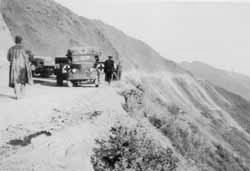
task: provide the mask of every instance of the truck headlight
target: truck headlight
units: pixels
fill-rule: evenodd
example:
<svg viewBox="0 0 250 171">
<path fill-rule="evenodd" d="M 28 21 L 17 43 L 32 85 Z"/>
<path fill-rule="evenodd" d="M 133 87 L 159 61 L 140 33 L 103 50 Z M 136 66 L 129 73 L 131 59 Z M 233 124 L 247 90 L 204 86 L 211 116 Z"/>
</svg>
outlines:
<svg viewBox="0 0 250 171">
<path fill-rule="evenodd" d="M 94 72 L 95 70 L 95 68 L 90 68 L 89 70 L 90 72 Z"/>
<path fill-rule="evenodd" d="M 77 71 L 77 69 L 72 69 L 72 73 L 76 73 Z"/>
</svg>

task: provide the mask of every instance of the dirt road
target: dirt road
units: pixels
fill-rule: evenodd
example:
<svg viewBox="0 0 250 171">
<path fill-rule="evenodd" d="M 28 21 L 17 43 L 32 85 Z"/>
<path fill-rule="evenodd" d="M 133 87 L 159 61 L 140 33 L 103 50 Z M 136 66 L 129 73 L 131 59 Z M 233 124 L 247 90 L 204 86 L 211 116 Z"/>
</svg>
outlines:
<svg viewBox="0 0 250 171">
<path fill-rule="evenodd" d="M 125 120 L 126 114 L 122 108 L 123 98 L 117 92 L 117 88 L 103 86 L 99 88 L 81 87 L 76 88 L 58 87 L 55 86 L 55 81 L 42 80 L 38 80 L 36 84 L 27 88 L 27 94 L 26 98 L 19 101 L 14 100 L 13 91 L 7 87 L 6 77 L 4 81 L 0 83 L 0 107 L 1 111 L 0 118 L 0 171 L 33 170 L 43 171 L 72 170 L 92 170 L 90 162 L 91 150 L 94 145 L 95 138 L 105 136 L 112 125 L 118 121 Z"/>
</svg>

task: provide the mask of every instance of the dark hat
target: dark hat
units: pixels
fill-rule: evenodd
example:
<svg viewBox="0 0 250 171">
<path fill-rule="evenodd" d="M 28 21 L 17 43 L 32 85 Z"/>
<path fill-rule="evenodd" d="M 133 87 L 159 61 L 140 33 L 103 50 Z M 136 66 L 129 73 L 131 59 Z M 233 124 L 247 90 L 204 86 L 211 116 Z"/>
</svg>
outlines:
<svg viewBox="0 0 250 171">
<path fill-rule="evenodd" d="M 112 56 L 108 56 L 109 59 L 114 58 Z"/>
<path fill-rule="evenodd" d="M 16 36 L 15 39 L 15 43 L 17 44 L 22 42 L 23 38 L 20 36 Z"/>
</svg>

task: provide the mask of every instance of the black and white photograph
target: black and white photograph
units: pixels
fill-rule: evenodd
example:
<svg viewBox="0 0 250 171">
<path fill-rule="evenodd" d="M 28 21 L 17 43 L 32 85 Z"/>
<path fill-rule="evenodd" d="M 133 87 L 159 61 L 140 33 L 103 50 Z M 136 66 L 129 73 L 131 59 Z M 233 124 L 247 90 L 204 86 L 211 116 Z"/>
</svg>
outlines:
<svg viewBox="0 0 250 171">
<path fill-rule="evenodd" d="M 250 0 L 0 0 L 0 171 L 250 171 Z"/>
</svg>

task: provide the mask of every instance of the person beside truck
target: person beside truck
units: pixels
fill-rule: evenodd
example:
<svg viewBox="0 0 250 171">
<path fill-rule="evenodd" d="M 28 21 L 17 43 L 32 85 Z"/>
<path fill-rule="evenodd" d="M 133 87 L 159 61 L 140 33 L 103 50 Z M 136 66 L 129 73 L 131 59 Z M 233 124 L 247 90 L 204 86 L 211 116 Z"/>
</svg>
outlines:
<svg viewBox="0 0 250 171">
<path fill-rule="evenodd" d="M 116 74 L 117 80 L 121 80 L 122 74 L 122 63 L 123 62 L 119 61 L 116 67 Z"/>
<path fill-rule="evenodd" d="M 102 68 L 102 63 L 101 63 L 98 55 L 95 56 L 95 61 L 94 68 L 96 69 L 98 82 L 100 83 L 102 81 L 100 80 Z"/>
<path fill-rule="evenodd" d="M 104 65 L 105 81 L 108 82 L 109 86 L 110 85 L 113 77 L 114 70 L 115 70 L 113 58 L 112 56 L 109 56 L 107 60 L 105 61 Z"/>
</svg>

